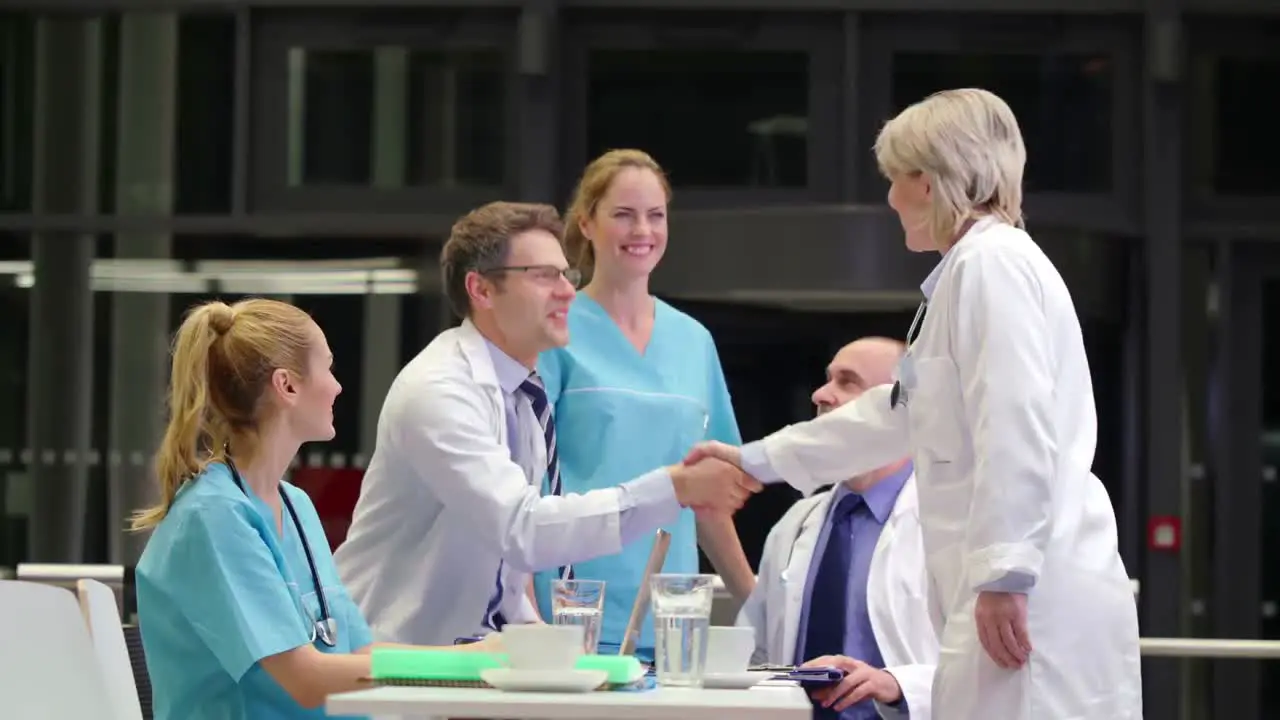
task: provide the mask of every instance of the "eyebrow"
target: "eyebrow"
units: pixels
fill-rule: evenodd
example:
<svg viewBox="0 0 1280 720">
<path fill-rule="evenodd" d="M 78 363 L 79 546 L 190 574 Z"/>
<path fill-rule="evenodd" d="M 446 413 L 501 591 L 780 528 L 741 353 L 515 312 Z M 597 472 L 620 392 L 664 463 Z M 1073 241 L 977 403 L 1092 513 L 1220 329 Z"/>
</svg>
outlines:
<svg viewBox="0 0 1280 720">
<path fill-rule="evenodd" d="M 622 210 L 634 212 L 637 210 L 630 206 L 622 205 L 618 205 L 613 208 L 614 211 Z M 648 212 L 660 211 L 665 209 L 665 205 L 660 205 L 658 206 L 654 206 L 649 209 Z"/>
</svg>

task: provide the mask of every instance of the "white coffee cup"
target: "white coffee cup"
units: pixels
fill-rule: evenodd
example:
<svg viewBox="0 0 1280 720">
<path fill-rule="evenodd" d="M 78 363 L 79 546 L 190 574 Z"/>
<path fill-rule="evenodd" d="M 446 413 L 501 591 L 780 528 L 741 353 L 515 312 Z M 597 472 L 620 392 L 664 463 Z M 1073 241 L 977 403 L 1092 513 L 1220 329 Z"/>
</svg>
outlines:
<svg viewBox="0 0 1280 720">
<path fill-rule="evenodd" d="M 753 627 L 723 626 L 714 626 L 709 628 L 705 672 L 713 674 L 725 674 L 746 672 L 755 648 L 755 636 Z"/>
<path fill-rule="evenodd" d="M 507 624 L 502 631 L 502 643 L 510 668 L 520 670 L 572 670 L 583 653 L 584 641 L 582 626 L 539 624 Z"/>
</svg>

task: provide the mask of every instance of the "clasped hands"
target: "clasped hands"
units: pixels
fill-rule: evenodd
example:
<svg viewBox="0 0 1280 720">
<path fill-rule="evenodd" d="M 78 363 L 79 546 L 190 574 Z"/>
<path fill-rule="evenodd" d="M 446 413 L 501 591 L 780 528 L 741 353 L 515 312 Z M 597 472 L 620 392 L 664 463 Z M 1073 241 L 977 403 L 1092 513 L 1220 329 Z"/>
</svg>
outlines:
<svg viewBox="0 0 1280 720">
<path fill-rule="evenodd" d="M 731 514 L 740 509 L 749 497 L 763 489 L 763 484 L 740 469 L 741 457 L 739 449 L 719 442 L 704 442 L 695 446 L 680 464 L 669 468 L 678 501 L 682 506 L 691 508 L 699 514 Z"/>
</svg>

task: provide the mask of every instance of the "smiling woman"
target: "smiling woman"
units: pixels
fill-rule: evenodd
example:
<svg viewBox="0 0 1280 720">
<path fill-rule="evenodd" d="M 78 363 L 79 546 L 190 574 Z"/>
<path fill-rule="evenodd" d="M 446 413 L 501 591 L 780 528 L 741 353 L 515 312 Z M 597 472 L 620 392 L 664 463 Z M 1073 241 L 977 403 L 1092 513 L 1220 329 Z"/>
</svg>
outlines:
<svg viewBox="0 0 1280 720">
<path fill-rule="evenodd" d="M 667 250 L 667 212 L 672 189 L 657 162 L 642 150 L 609 151 L 587 166 L 566 219 L 565 253 L 590 280 L 568 311 L 569 345 L 542 353 L 540 368 L 559 428 L 560 466 L 564 491 L 577 493 L 616 486 L 651 468 L 679 464 L 692 445 L 707 438 L 740 444 L 740 435 L 714 341 L 702 323 L 649 294 L 649 278 Z M 755 583 L 731 516 L 697 516 L 687 510 L 665 528 L 673 535 L 664 573 L 697 573 L 699 543 L 736 597 L 744 599 Z M 574 564 L 575 578 L 607 581 L 601 647 L 618 648 L 653 542 L 647 539 L 623 547 L 620 553 Z M 536 594 L 543 616 L 549 615 L 551 572 L 536 576 Z M 637 655 L 651 657 L 654 631 L 647 620 L 637 645 Z"/>
<path fill-rule="evenodd" d="M 361 688 L 370 672 L 371 630 L 340 582 L 317 512 L 305 492 L 282 480 L 302 443 L 334 438 L 332 406 L 342 388 L 332 374 L 332 354 L 323 332 L 304 311 L 283 302 L 256 298 L 229 305 L 213 301 L 190 311 L 175 338 L 169 406 L 171 415 L 156 462 L 162 502 L 136 514 L 134 528 L 155 530 L 136 568 L 138 612 L 158 720 L 214 718 L 326 718 L 321 706 L 328 694 Z"/>
</svg>

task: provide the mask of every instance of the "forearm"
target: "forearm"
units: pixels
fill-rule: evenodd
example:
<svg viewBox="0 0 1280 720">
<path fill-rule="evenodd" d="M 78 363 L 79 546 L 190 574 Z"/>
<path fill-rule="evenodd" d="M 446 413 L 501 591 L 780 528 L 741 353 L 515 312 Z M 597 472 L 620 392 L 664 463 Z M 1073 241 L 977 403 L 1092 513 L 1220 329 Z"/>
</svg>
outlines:
<svg viewBox="0 0 1280 720">
<path fill-rule="evenodd" d="M 301 707 L 312 709 L 322 707 L 328 695 L 364 689 L 370 686 L 371 660 L 369 654 L 326 654 L 309 645 L 262 659 L 261 666 Z"/>
<path fill-rule="evenodd" d="M 755 576 L 746 557 L 732 517 L 727 515 L 698 515 L 697 522 L 698 541 L 717 573 L 719 574 L 736 603 L 742 604 L 753 590 L 756 582 Z"/>
</svg>

